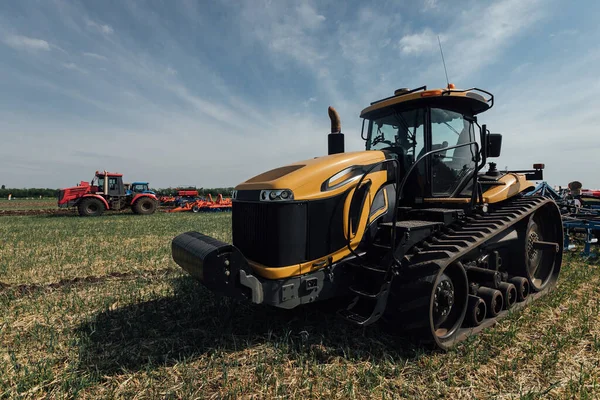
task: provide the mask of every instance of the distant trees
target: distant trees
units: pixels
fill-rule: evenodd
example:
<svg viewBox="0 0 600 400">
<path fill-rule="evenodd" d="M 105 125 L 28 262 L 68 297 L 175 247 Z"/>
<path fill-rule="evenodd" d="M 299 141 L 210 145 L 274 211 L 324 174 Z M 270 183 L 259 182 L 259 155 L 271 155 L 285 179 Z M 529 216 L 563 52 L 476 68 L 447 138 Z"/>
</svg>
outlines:
<svg viewBox="0 0 600 400">
<path fill-rule="evenodd" d="M 12 194 L 12 198 L 39 198 L 40 196 L 45 197 L 57 197 L 58 189 L 40 188 L 25 188 L 21 189 L 15 188 L 7 188 L 3 184 L 0 190 L 0 198 L 7 198 L 9 194 Z"/>
</svg>

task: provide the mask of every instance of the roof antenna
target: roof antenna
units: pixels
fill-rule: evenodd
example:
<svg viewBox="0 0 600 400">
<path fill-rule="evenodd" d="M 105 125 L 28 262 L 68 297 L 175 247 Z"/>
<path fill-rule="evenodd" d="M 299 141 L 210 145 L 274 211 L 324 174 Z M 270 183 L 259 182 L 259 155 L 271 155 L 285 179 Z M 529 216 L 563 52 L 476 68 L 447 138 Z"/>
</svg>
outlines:
<svg viewBox="0 0 600 400">
<path fill-rule="evenodd" d="M 439 45 L 442 59 L 445 73 L 447 83 L 447 87 L 450 88 L 450 85 L 447 72 L 446 66 L 442 49 L 441 42 L 438 34 L 437 36 Z"/>
</svg>

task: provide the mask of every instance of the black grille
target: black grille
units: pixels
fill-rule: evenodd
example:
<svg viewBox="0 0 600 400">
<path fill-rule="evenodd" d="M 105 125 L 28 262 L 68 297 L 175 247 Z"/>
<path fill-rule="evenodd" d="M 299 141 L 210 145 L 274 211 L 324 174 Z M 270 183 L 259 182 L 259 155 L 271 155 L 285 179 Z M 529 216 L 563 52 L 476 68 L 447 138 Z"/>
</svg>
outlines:
<svg viewBox="0 0 600 400">
<path fill-rule="evenodd" d="M 269 267 L 276 267 L 287 266 L 315 260 L 333 253 L 346 245 L 346 241 L 343 229 L 343 207 L 347 192 L 335 196 L 318 200 L 280 203 L 274 202 L 266 202 L 234 201 L 232 213 L 233 243 L 243 254 L 248 259 Z"/>
<path fill-rule="evenodd" d="M 270 267 L 287 266 L 307 261 L 306 257 L 307 251 L 307 204 L 303 202 L 280 203 L 242 202 L 234 201 L 232 211 L 233 243 L 248 259 Z"/>
</svg>

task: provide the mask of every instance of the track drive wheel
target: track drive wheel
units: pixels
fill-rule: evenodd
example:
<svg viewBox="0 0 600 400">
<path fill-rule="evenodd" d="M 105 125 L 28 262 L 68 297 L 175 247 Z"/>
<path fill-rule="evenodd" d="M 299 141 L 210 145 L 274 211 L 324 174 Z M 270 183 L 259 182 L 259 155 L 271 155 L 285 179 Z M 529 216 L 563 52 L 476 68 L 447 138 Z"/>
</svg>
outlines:
<svg viewBox="0 0 600 400">
<path fill-rule="evenodd" d="M 442 272 L 437 277 L 431 297 L 429 311 L 430 330 L 438 346 L 442 348 L 452 344 L 453 340 L 462 324 L 466 314 L 468 301 L 468 283 L 466 273 L 464 269 L 460 263 L 455 263 L 450 265 Z"/>
<path fill-rule="evenodd" d="M 436 274 L 423 277 L 411 282 L 405 282 L 392 288 L 388 305 L 384 319 L 397 328 L 404 334 L 412 337 L 424 346 L 446 350 L 452 347 L 466 315 L 468 303 L 468 282 L 466 272 L 460 262 L 455 262 Z"/>
<path fill-rule="evenodd" d="M 156 211 L 157 205 L 156 201 L 149 197 L 145 196 L 140 198 L 134 203 L 132 208 L 134 213 L 142 215 L 148 215 L 152 214 Z"/>
<path fill-rule="evenodd" d="M 101 216 L 105 210 L 105 205 L 98 199 L 93 197 L 89 197 L 81 200 L 78 205 L 78 212 L 80 216 Z"/>
</svg>

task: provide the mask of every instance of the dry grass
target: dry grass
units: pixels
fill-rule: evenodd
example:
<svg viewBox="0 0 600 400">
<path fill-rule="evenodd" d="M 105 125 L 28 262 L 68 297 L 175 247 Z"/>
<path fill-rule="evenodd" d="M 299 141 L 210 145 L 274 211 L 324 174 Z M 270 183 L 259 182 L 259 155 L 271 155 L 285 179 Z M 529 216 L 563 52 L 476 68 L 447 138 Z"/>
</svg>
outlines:
<svg viewBox="0 0 600 400">
<path fill-rule="evenodd" d="M 0 199 L 0 210 L 26 210 L 49 209 L 53 209 L 57 208 L 57 200 L 52 198 L 45 198 L 41 199 L 14 199 L 10 201 L 6 199 Z"/>
<path fill-rule="evenodd" d="M 3 217 L 0 223 L 0 280 L 11 285 L 0 290 L 0 398 L 412 398 L 567 398 L 599 398 L 600 392 L 600 272 L 597 266 L 568 255 L 558 287 L 551 294 L 448 353 L 428 353 L 397 338 L 381 326 L 359 329 L 335 318 L 333 304 L 319 305 L 289 311 L 253 306 L 217 298 L 187 276 L 170 259 L 170 240 L 177 234 L 193 228 L 229 241 L 229 214 L 158 214 L 148 217 L 118 215 L 95 218 L 61 217 Z"/>
</svg>

